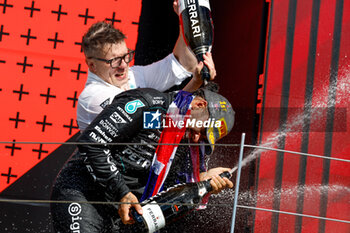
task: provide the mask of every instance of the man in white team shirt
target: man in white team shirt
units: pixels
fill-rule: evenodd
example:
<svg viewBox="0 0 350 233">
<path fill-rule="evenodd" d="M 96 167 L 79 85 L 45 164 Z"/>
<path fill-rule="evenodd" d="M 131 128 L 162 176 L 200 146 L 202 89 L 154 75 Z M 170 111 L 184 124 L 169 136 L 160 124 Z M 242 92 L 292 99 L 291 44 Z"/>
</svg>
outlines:
<svg viewBox="0 0 350 233">
<path fill-rule="evenodd" d="M 78 126 L 81 131 L 85 129 L 105 107 L 110 104 L 116 95 L 126 90 L 147 87 L 154 88 L 160 91 L 164 91 L 175 85 L 178 85 L 187 78 L 191 76 L 197 64 L 197 60 L 191 51 L 187 48 L 180 30 L 180 34 L 172 53 L 163 59 L 147 66 L 135 66 L 129 67 L 129 62 L 134 58 L 134 52 L 128 48 L 125 42 L 126 37 L 122 32 L 106 22 L 97 22 L 91 26 L 83 37 L 82 45 L 86 60 L 89 69 L 88 76 L 84 89 L 78 98 L 77 117 Z M 184 90 L 189 91 L 193 91 L 199 88 L 202 84 L 202 79 L 194 78 L 185 86 Z M 211 53 L 207 53 L 204 57 L 205 59 L 204 63 L 211 68 L 211 79 L 215 79 L 216 73 Z"/>
</svg>

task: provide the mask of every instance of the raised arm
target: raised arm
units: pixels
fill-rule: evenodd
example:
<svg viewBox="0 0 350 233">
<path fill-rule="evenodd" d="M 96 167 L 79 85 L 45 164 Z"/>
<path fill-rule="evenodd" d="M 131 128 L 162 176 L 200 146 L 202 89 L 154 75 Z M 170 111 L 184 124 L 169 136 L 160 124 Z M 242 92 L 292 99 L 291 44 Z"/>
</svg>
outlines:
<svg viewBox="0 0 350 233">
<path fill-rule="evenodd" d="M 185 42 L 182 33 L 182 29 L 180 24 L 179 36 L 173 50 L 173 53 L 176 58 L 186 70 L 190 72 L 194 72 L 197 64 L 197 60 L 194 54 L 190 51 Z M 174 0 L 173 5 L 174 10 L 177 15 L 179 15 L 178 9 L 178 5 L 177 0 Z"/>
<path fill-rule="evenodd" d="M 188 92 L 192 92 L 200 88 L 203 83 L 200 72 L 204 66 L 202 61 L 195 67 L 195 71 L 193 72 L 193 76 L 189 83 L 183 88 L 183 90 Z M 210 79 L 211 81 L 214 80 L 214 79 L 216 75 L 216 71 L 215 66 L 211 55 L 212 54 L 207 52 L 203 57 L 204 57 L 204 62 L 209 69 L 211 78 Z"/>
<path fill-rule="evenodd" d="M 189 49 L 184 40 L 183 35 L 182 29 L 180 24 L 179 36 L 173 50 L 173 53 L 176 58 L 187 71 L 194 73 L 193 77 L 190 81 L 184 88 L 185 91 L 192 92 L 200 88 L 203 83 L 203 81 L 199 73 L 203 66 L 204 65 L 198 64 L 197 60 L 193 52 Z M 211 53 L 207 52 L 204 56 L 204 63 L 209 69 L 211 77 L 210 80 L 213 81 L 216 75 L 215 65 Z M 174 0 L 173 5 L 174 10 L 178 16 L 179 15 L 178 8 L 178 4 L 177 0 Z"/>
</svg>

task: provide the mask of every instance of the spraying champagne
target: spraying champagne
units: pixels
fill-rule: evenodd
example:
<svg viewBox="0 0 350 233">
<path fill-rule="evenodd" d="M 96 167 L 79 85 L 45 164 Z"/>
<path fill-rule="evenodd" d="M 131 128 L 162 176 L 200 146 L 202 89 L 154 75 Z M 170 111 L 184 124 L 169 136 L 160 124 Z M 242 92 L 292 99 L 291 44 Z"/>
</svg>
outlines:
<svg viewBox="0 0 350 233">
<path fill-rule="evenodd" d="M 198 61 L 204 61 L 203 56 L 206 52 L 210 52 L 212 47 L 214 34 L 213 29 L 214 28 L 211 13 L 210 5 L 209 0 L 178 0 L 178 4 L 180 16 L 180 23 L 182 27 L 184 39 L 188 47 L 192 50 L 196 57 Z M 210 80 L 210 75 L 208 67 L 204 66 L 201 72 L 202 79 L 206 81 Z"/>
<path fill-rule="evenodd" d="M 170 223 L 194 209 L 201 203 L 202 198 L 212 190 L 210 180 L 206 180 L 195 183 L 178 184 L 142 202 L 143 215 L 139 215 L 135 210 L 132 210 L 132 215 L 136 223 L 135 223 L 132 230 L 139 232 L 144 232 L 153 233 L 164 227 L 165 225 Z M 224 172 L 219 175 L 222 177 L 231 178 L 231 172 Z"/>
</svg>

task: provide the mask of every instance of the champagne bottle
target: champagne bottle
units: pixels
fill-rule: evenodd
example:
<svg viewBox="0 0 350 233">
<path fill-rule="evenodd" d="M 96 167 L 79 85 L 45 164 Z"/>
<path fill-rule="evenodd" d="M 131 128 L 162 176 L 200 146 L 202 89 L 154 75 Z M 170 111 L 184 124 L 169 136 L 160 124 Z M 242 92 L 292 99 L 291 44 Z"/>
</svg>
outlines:
<svg viewBox="0 0 350 233">
<path fill-rule="evenodd" d="M 170 223 L 194 209 L 200 204 L 203 197 L 212 190 L 209 180 L 193 183 L 179 184 L 169 188 L 165 191 L 159 193 L 141 203 L 143 211 L 143 215 L 139 215 L 135 210 L 132 210 L 132 216 L 136 222 L 133 230 L 137 229 L 137 232 L 144 232 L 153 233 L 164 227 L 165 225 Z M 219 176 L 230 178 L 231 174 L 228 172 L 223 172 Z"/>
<path fill-rule="evenodd" d="M 184 39 L 188 47 L 192 50 L 196 57 L 198 62 L 204 60 L 203 56 L 206 52 L 210 52 L 212 47 L 214 34 L 214 28 L 211 13 L 210 5 L 209 0 L 178 0 L 178 4 L 180 17 L 180 23 L 182 26 L 182 28 Z M 208 67 L 204 66 L 201 72 L 202 79 L 207 81 L 210 80 L 210 75 Z"/>
</svg>

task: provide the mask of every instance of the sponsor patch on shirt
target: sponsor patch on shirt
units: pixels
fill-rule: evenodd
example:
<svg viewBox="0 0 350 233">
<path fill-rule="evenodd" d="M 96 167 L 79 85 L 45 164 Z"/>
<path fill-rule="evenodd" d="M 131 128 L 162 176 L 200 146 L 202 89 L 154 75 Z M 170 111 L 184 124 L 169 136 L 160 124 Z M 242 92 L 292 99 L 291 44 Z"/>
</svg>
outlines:
<svg viewBox="0 0 350 233">
<path fill-rule="evenodd" d="M 126 122 L 117 112 L 113 112 L 110 116 L 110 119 L 116 123 L 126 123 Z"/>
<path fill-rule="evenodd" d="M 153 97 L 152 104 L 155 105 L 163 105 L 165 101 L 163 97 L 158 96 L 154 96 L 156 97 Z"/>
<path fill-rule="evenodd" d="M 110 104 L 110 98 L 107 99 L 100 104 L 100 107 L 104 108 L 103 109 Z"/>
<path fill-rule="evenodd" d="M 119 106 L 117 106 L 117 110 L 120 111 L 121 114 L 126 117 L 126 119 L 130 122 L 134 121 L 133 120 L 124 110 L 124 109 Z"/>
<path fill-rule="evenodd" d="M 145 106 L 139 99 L 135 99 L 137 100 L 129 101 L 125 106 L 125 111 L 130 114 L 134 114 L 137 110 L 139 108 Z"/>
</svg>

